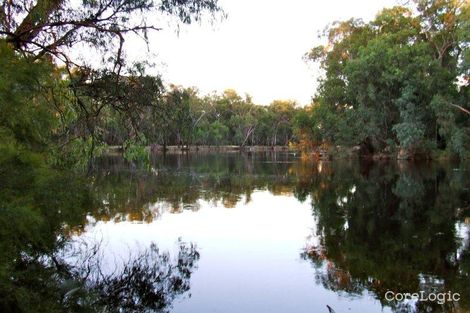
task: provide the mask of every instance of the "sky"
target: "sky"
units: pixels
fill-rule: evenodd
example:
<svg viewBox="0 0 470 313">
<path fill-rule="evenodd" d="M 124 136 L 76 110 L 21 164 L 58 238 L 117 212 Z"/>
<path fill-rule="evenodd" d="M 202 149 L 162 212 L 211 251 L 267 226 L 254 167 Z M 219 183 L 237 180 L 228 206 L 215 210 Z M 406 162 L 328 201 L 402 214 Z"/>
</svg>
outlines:
<svg viewBox="0 0 470 313">
<path fill-rule="evenodd" d="M 150 35 L 150 56 L 143 47 L 134 50 L 134 54 L 148 59 L 156 64 L 153 74 L 160 73 L 165 82 L 190 87 L 197 87 L 202 94 L 221 92 L 226 89 L 235 89 L 240 95 L 249 94 L 255 103 L 265 105 L 277 99 L 284 100 L 291 99 L 302 105 L 308 104 L 315 93 L 318 77 L 322 74 L 318 67 L 303 60 L 302 56 L 314 46 L 322 42 L 317 36 L 329 23 L 354 17 L 369 21 L 383 8 L 395 5 L 397 0 L 283 0 L 219 0 L 220 4 L 228 15 L 226 19 L 213 25 L 206 23 L 182 27 L 178 33 L 171 25 L 162 25 L 165 29 Z"/>
</svg>

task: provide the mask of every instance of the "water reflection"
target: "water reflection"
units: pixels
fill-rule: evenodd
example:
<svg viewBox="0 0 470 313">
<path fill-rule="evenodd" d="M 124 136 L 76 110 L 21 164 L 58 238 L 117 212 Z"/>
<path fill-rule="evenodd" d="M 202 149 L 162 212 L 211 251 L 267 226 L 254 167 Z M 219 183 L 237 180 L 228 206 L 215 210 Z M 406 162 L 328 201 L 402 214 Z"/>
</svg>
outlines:
<svg viewBox="0 0 470 313">
<path fill-rule="evenodd" d="M 68 289 L 63 296 L 61 305 L 73 312 L 82 311 L 111 312 L 167 312 L 170 308 L 176 297 L 188 291 L 190 287 L 189 281 L 199 255 L 194 245 L 178 241 L 177 257 L 173 260 L 168 252 L 161 252 L 157 246 L 153 243 L 147 248 L 135 254 L 129 252 L 122 262 L 118 262 L 111 266 L 105 262 L 102 246 L 94 244 L 91 248 L 88 242 L 70 242 L 67 248 L 60 251 L 62 257 L 57 265 L 65 280 L 60 284 Z M 53 262 L 58 262 L 56 257 Z"/>
<path fill-rule="evenodd" d="M 301 256 L 315 265 L 315 280 L 325 288 L 350 295 L 359 294 L 364 290 L 370 291 L 386 306 L 391 306 L 394 311 L 439 312 L 451 312 L 458 308 L 469 310 L 470 302 L 466 295 L 470 295 L 470 282 L 469 227 L 463 227 L 464 217 L 469 215 L 470 196 L 466 189 L 470 181 L 465 172 L 440 168 L 419 167 L 408 164 L 399 164 L 382 167 L 377 166 L 357 168 L 335 167 L 329 175 L 318 175 L 316 183 L 311 186 L 312 208 L 318 223 L 316 234 L 317 241 L 306 248 Z M 407 303 L 385 301 L 385 293 L 390 290 L 396 292 L 457 292 L 462 295 L 460 303 L 447 303 L 443 306 L 430 302 Z"/>
<path fill-rule="evenodd" d="M 232 154 L 154 155 L 149 168 L 139 169 L 117 156 L 102 157 L 91 182 L 56 173 L 31 174 L 29 169 L 15 169 L 10 173 L 0 173 L 0 312 L 80 312 L 149 312 L 153 311 L 194 312 L 222 311 L 227 312 L 328 312 L 327 305 L 337 312 L 463 312 L 470 311 L 470 235 L 470 172 L 449 164 L 435 164 L 336 162 L 304 162 L 292 153 L 266 153 Z M 462 294 L 460 302 L 441 305 L 428 302 L 387 302 L 384 294 L 390 290 L 396 292 L 429 292 L 452 291 Z M 179 236 L 199 247 L 179 241 L 173 254 L 164 252 Z M 111 260 L 120 259 L 117 266 Z"/>
<path fill-rule="evenodd" d="M 154 243 L 136 253 L 132 251 L 116 265 L 104 264 L 103 250 L 100 241 L 84 241 L 75 235 L 85 232 L 87 211 L 96 205 L 86 181 L 73 176 L 39 168 L 35 169 L 13 166 L 0 173 L 0 312 L 164 312 L 168 310 L 176 297 L 188 291 L 190 278 L 200 254 L 193 245 L 178 241 L 176 256 L 172 257 L 167 253 L 161 252 Z"/>
<path fill-rule="evenodd" d="M 165 157 L 155 154 L 150 171 L 137 170 L 119 157 L 109 157 L 101 159 L 101 169 L 97 174 L 94 186 L 94 192 L 101 201 L 101 206 L 94 211 L 92 215 L 101 220 L 112 219 L 116 221 L 130 220 L 150 222 L 165 212 L 178 213 L 188 209 L 198 211 L 198 200 L 203 200 L 222 203 L 225 208 L 233 208 L 245 195 L 246 201 L 250 201 L 250 197 L 254 190 L 267 189 L 274 195 L 291 194 L 297 172 L 297 167 L 302 164 L 293 163 L 292 155 L 258 154 L 249 155 L 237 154 L 170 155 Z M 274 157 L 279 163 L 273 162 Z"/>
<path fill-rule="evenodd" d="M 398 163 L 374 164 L 354 162 L 302 162 L 287 154 L 235 155 L 172 155 L 154 159 L 152 174 L 142 177 L 134 169 L 122 172 L 123 164 L 116 158 L 105 178 L 98 178 L 94 192 L 102 195 L 107 203 L 115 202 L 99 212 L 107 212 L 103 218 L 151 222 L 166 212 L 180 213 L 186 210 L 198 211 L 201 199 L 226 208 L 234 208 L 238 203 L 248 204 L 256 190 L 267 190 L 273 195 L 283 195 L 294 197 L 301 202 L 311 199 L 312 217 L 316 224 L 316 229 L 300 256 L 314 266 L 313 280 L 324 288 L 348 298 L 362 297 L 367 291 L 383 305 L 397 312 L 422 312 L 437 311 L 450 312 L 470 309 L 470 302 L 464 295 L 459 303 L 447 303 L 443 306 L 429 302 L 390 302 L 385 300 L 385 293 L 390 290 L 396 292 L 457 292 L 463 295 L 470 294 L 469 228 L 465 221 L 470 215 L 470 175 L 463 169 L 455 168 L 451 165 Z M 125 181 L 122 195 L 114 192 L 103 183 L 115 178 L 110 187 Z M 111 174 L 114 166 L 118 175 Z"/>
</svg>

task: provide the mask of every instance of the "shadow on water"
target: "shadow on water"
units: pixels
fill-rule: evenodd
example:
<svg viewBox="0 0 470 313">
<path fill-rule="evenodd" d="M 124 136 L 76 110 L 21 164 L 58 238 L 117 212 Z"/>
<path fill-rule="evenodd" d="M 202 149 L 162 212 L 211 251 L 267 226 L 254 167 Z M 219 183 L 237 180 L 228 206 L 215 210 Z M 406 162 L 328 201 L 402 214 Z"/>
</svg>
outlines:
<svg viewBox="0 0 470 313">
<path fill-rule="evenodd" d="M 359 297 L 366 292 L 396 312 L 464 312 L 470 310 L 470 272 L 469 222 L 470 216 L 470 172 L 449 165 L 396 163 L 372 164 L 355 161 L 335 162 L 304 162 L 292 153 L 265 153 L 242 154 L 153 155 L 148 169 L 140 170 L 118 157 L 109 156 L 101 159 L 91 182 L 57 174 L 45 173 L 1 173 L 0 230 L 0 304 L 1 312 L 51 312 L 108 311 L 143 312 L 168 310 L 175 298 L 189 290 L 189 281 L 199 255 L 194 245 L 179 242 L 177 257 L 173 258 L 152 245 L 140 254 L 129 257 L 117 271 L 101 271 L 100 248 L 92 245 L 85 247 L 72 241 L 84 230 L 87 220 L 120 222 L 125 221 L 150 223 L 166 213 L 180 213 L 186 210 L 198 211 L 201 199 L 231 209 L 242 201 L 250 202 L 252 194 L 258 190 L 268 190 L 271 194 L 295 197 L 300 202 L 311 201 L 312 217 L 316 224 L 316 229 L 301 254 L 302 258 L 313 265 L 312 282 L 346 297 Z M 422 290 L 428 292 L 452 291 L 463 295 L 458 303 L 400 302 L 385 300 L 386 291 L 417 292 Z"/>
</svg>

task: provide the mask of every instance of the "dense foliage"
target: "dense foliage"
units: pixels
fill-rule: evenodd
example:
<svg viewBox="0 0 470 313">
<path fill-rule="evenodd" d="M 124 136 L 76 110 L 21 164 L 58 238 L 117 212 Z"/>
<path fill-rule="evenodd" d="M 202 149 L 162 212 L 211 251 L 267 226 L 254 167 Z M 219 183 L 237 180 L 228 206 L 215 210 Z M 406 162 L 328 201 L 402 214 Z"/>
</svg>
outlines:
<svg viewBox="0 0 470 313">
<path fill-rule="evenodd" d="M 230 145 L 244 146 L 249 145 L 265 145 L 269 146 L 282 145 L 287 145 L 293 136 L 292 121 L 297 110 L 293 101 L 275 101 L 268 106 L 255 105 L 249 96 L 242 97 L 233 90 L 227 90 L 221 94 L 200 96 L 195 88 L 184 88 L 176 86 L 172 87 L 158 99 L 155 106 L 141 116 L 140 133 L 146 140 L 148 144 L 165 146 L 170 145 L 186 146 L 193 145 L 205 145 L 209 146 Z M 116 128 L 106 127 L 102 128 L 108 133 L 123 134 L 112 138 L 106 136 L 102 139 L 109 145 L 121 145 L 129 133 L 122 126 L 126 126 L 113 118 L 107 121 Z"/>
<path fill-rule="evenodd" d="M 333 23 L 324 33 L 328 44 L 315 47 L 306 55 L 308 59 L 319 63 L 325 74 L 321 80 L 317 95 L 312 108 L 302 121 L 307 130 L 308 139 L 318 145 L 330 146 L 335 145 L 349 146 L 360 145 L 370 153 L 400 150 L 403 158 L 437 149 L 458 155 L 462 158 L 467 157 L 470 146 L 469 102 L 470 10 L 468 1 L 446 0 L 413 0 L 409 6 L 398 6 L 382 11 L 369 23 L 356 19 Z"/>
</svg>

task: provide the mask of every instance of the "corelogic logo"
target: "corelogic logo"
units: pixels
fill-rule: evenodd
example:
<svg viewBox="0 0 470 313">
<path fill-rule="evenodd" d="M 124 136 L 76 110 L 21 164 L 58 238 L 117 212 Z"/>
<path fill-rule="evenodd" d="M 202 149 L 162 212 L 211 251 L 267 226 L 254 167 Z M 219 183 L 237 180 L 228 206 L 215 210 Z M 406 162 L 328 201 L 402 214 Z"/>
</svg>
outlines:
<svg viewBox="0 0 470 313">
<path fill-rule="evenodd" d="M 405 301 L 412 301 L 431 302 L 435 302 L 442 305 L 448 302 L 456 302 L 460 301 L 460 294 L 451 292 L 452 291 L 437 293 L 426 293 L 423 291 L 416 293 L 396 293 L 392 291 L 387 291 L 385 294 L 385 299 L 390 302 L 392 301 L 396 301 L 400 302 Z"/>
</svg>

